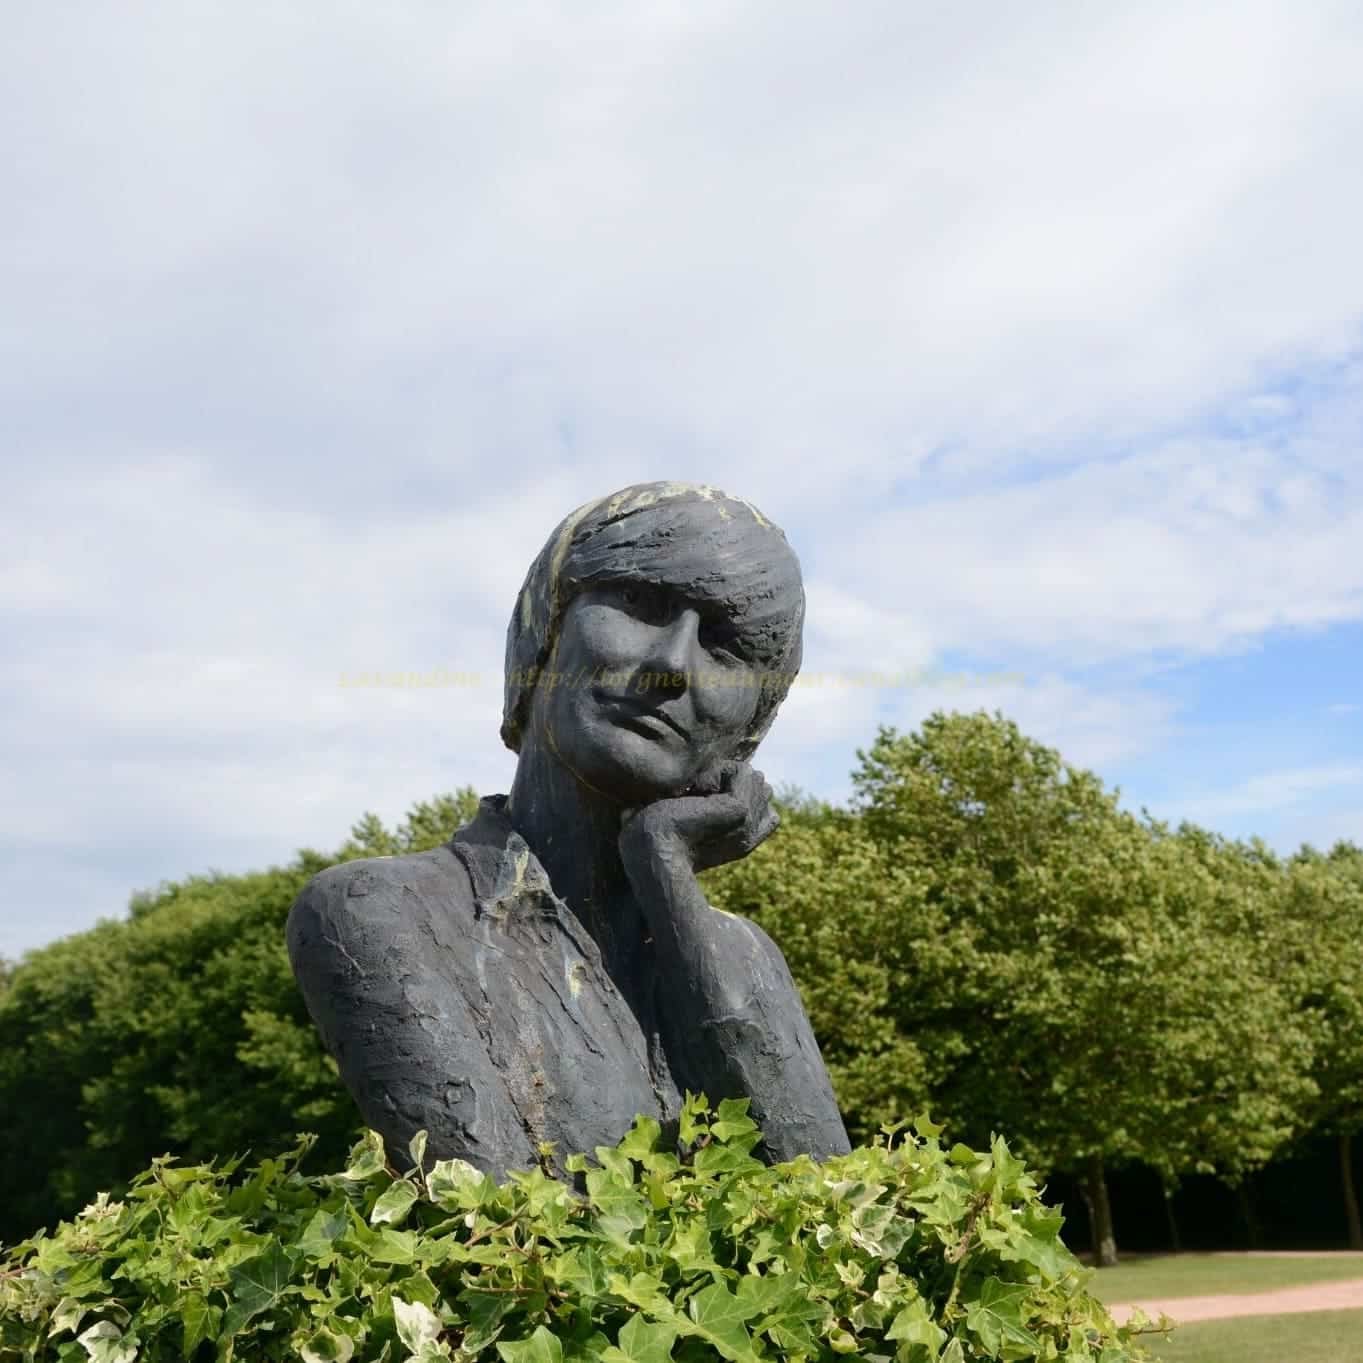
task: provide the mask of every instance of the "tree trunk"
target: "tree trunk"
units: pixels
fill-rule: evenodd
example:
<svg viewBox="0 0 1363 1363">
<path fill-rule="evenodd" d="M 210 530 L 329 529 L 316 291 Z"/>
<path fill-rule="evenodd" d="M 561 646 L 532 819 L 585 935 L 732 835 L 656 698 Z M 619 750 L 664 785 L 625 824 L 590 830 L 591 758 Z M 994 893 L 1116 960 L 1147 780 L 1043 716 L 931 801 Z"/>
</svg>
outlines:
<svg viewBox="0 0 1363 1363">
<path fill-rule="evenodd" d="M 1348 1241 L 1350 1249 L 1363 1250 L 1363 1222 L 1360 1218 L 1360 1208 L 1354 1177 L 1352 1155 L 1352 1132 L 1339 1132 L 1338 1147 L 1343 1195 L 1348 1231 Z"/>
<path fill-rule="evenodd" d="M 1093 1154 L 1088 1159 L 1083 1187 L 1083 1193 L 1089 1216 L 1094 1263 L 1098 1267 L 1112 1267 L 1119 1262 L 1102 1154 Z"/>
<path fill-rule="evenodd" d="M 1246 1231 L 1248 1248 L 1252 1250 L 1260 1249 L 1262 1242 L 1262 1234 L 1253 1199 L 1249 1179 L 1245 1178 L 1237 1187 L 1237 1193 L 1240 1210 Z"/>
<path fill-rule="evenodd" d="M 1182 1251 L 1182 1245 L 1181 1234 L 1174 1208 L 1174 1189 L 1167 1184 L 1162 1188 L 1166 1222 L 1171 1252 L 1178 1253 Z"/>
</svg>

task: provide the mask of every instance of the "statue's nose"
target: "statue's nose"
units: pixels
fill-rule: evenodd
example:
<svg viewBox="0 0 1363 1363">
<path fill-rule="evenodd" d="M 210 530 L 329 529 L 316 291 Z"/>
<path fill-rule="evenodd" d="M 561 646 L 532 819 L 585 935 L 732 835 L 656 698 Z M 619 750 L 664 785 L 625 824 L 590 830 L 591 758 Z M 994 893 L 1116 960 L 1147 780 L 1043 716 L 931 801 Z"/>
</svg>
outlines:
<svg viewBox="0 0 1363 1363">
<path fill-rule="evenodd" d="M 695 667 L 700 621 L 698 611 L 688 608 L 680 611 L 664 625 L 659 627 L 653 639 L 646 667 L 659 675 L 659 684 L 678 691 L 685 690 L 689 680 L 688 675 Z"/>
</svg>

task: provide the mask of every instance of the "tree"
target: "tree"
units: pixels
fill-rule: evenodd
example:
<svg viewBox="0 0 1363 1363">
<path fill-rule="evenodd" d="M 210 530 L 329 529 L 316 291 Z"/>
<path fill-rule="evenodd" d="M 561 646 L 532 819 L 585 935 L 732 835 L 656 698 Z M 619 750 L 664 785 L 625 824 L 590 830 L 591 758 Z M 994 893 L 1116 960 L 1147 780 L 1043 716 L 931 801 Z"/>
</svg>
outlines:
<svg viewBox="0 0 1363 1363">
<path fill-rule="evenodd" d="M 310 876 L 336 860 L 437 845 L 472 814 L 476 798 L 467 790 L 416 805 L 394 833 L 368 815 L 336 858 L 304 850 L 289 865 L 254 874 L 197 876 L 135 897 L 127 921 L 108 922 L 27 955 L 0 996 L 0 1102 L 12 1157 L 0 1163 L 0 1237 L 9 1239 L 80 1207 L 102 1189 L 116 1189 L 154 1156 L 167 1152 L 193 1158 L 272 1148 L 298 1130 L 319 1133 L 318 1159 L 339 1159 L 359 1122 L 301 1002 L 288 962 L 282 932 L 289 907 Z"/>
<path fill-rule="evenodd" d="M 1263 843 L 1231 841 L 1185 822 L 1173 833 L 1163 824 L 1147 819 L 1163 912 L 1158 1047 L 1149 1084 L 1151 1111 L 1158 1123 L 1146 1136 L 1140 1158 L 1161 1175 L 1174 1243 L 1179 1238 L 1172 1217 L 1172 1192 L 1189 1173 L 1213 1173 L 1241 1192 L 1252 1240 L 1255 1232 L 1248 1200 L 1248 1177 L 1287 1147 L 1308 1124 L 1317 1089 L 1311 1074 L 1314 1038 L 1297 1005 L 1296 992 L 1282 974 L 1278 932 L 1285 870 Z"/>
<path fill-rule="evenodd" d="M 1354 1141 L 1363 1124 L 1363 848 L 1341 841 L 1325 856 L 1306 846 L 1290 861 L 1283 903 L 1278 952 L 1284 978 L 1295 989 L 1299 1010 L 1315 1037 L 1312 1072 L 1318 1094 L 1309 1125 L 1336 1140 L 1344 1221 L 1351 1249 L 1363 1249 L 1363 1224 L 1354 1172 Z"/>
<path fill-rule="evenodd" d="M 932 715 L 914 736 L 883 729 L 852 778 L 868 833 L 920 878 L 926 900 L 950 925 L 915 953 L 898 987 L 912 1002 L 903 1015 L 906 1036 L 953 1028 L 955 1058 L 933 1087 L 937 1108 L 964 1124 L 967 1140 L 1002 1130 L 1042 1166 L 1075 1174 L 1084 1190 L 1099 1264 L 1117 1260 L 1105 1175 L 1113 1164 L 1143 1159 L 1172 1180 L 1191 1167 L 1241 1171 L 1269 1157 L 1292 1133 L 1296 1074 L 1308 1046 L 1283 994 L 1271 987 L 1262 945 L 1245 936 L 1231 899 L 1193 854 L 1195 839 L 1175 837 L 1124 812 L 1095 775 L 1069 765 L 1000 715 Z M 1229 1097 L 1235 1103 L 1236 1125 L 1216 1116 Z"/>
<path fill-rule="evenodd" d="M 926 1111 L 935 1085 L 958 1043 L 951 1025 L 938 1033 L 923 1025 L 911 995 L 901 985 L 924 941 L 933 941 L 949 927 L 940 908 L 926 903 L 923 875 L 896 860 L 891 850 L 869 836 L 861 819 L 788 790 L 779 802 L 782 829 L 751 856 L 708 873 L 703 881 L 715 907 L 757 920 L 779 945 L 796 979 L 853 1141 L 870 1139 L 884 1123 Z"/>
<path fill-rule="evenodd" d="M 1130 946 L 1125 888 L 1139 849 L 1097 778 L 1063 764 L 1056 752 L 1030 740 L 1002 716 L 934 714 L 913 736 L 883 729 L 852 778 L 870 835 L 929 878 L 927 897 L 951 925 L 900 984 L 926 1014 L 910 1025 L 955 1026 L 955 1061 L 936 1087 L 937 1106 L 975 1134 L 994 1128 L 1020 1140 L 1043 1167 L 1072 1169 L 1083 1177 L 1099 1260 L 1116 1259 L 1103 1161 L 1133 1155 L 1125 1139 L 1132 1097 L 1120 1059 L 1132 1056 L 1137 1034 L 1122 1011 L 1120 983 L 1110 966 Z M 1099 1117 L 1106 1129 L 1094 1133 L 1089 1116 Z"/>
</svg>

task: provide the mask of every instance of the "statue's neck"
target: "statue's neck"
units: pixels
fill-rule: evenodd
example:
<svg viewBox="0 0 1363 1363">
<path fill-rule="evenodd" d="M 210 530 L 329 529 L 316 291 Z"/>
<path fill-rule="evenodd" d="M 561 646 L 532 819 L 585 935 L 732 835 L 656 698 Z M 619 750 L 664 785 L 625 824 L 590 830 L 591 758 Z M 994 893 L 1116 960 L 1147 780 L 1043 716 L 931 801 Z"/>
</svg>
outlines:
<svg viewBox="0 0 1363 1363">
<path fill-rule="evenodd" d="M 544 868 L 556 896 L 567 903 L 598 944 L 608 971 L 617 979 L 621 970 L 627 970 L 644 937 L 643 923 L 617 850 L 623 807 L 590 790 L 529 736 L 519 759 L 507 807 L 509 820 Z"/>
</svg>

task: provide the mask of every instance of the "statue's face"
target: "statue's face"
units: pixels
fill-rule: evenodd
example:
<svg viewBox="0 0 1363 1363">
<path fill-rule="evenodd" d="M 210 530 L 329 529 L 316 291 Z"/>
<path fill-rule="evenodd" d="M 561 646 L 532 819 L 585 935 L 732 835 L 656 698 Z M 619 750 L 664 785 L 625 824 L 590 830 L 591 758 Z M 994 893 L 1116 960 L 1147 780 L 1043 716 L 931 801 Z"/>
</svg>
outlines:
<svg viewBox="0 0 1363 1363">
<path fill-rule="evenodd" d="M 586 786 L 627 806 L 681 794 L 730 757 L 752 729 L 762 674 L 743 638 L 715 603 L 692 600 L 681 589 L 626 579 L 582 591 L 565 608 L 553 657 L 538 681 L 532 705 L 532 731 Z"/>
</svg>

